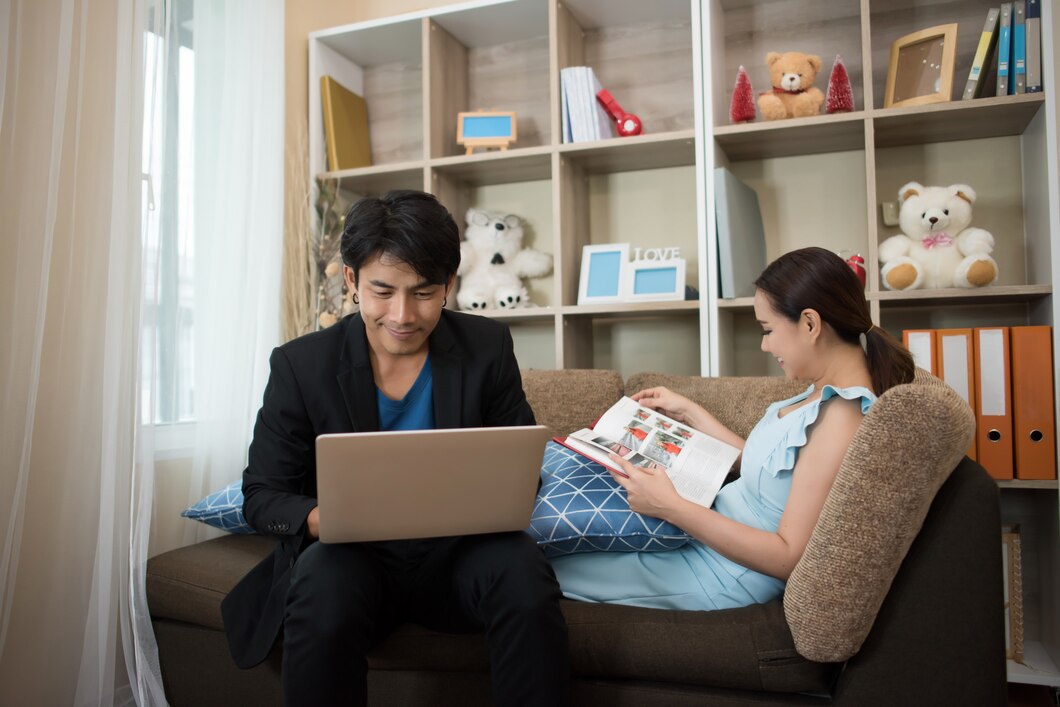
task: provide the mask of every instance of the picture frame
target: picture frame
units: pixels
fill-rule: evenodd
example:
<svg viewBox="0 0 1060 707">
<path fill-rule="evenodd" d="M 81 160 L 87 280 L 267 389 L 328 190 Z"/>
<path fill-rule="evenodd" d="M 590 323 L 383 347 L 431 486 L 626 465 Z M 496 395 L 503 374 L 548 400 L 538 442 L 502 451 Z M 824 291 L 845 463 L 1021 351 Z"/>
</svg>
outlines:
<svg viewBox="0 0 1060 707">
<path fill-rule="evenodd" d="M 686 260 L 680 258 L 663 260 L 643 260 L 635 261 L 628 266 L 629 274 L 627 279 L 625 301 L 629 302 L 648 301 L 664 301 L 683 300 L 685 295 Z"/>
<path fill-rule="evenodd" d="M 493 147 L 505 151 L 517 138 L 517 128 L 516 113 L 509 111 L 475 111 L 457 113 L 457 143 L 465 147 L 467 155 L 471 155 L 476 147 L 488 148 Z"/>
<path fill-rule="evenodd" d="M 892 42 L 884 97 L 884 108 L 922 105 L 952 100 L 958 24 L 952 23 L 928 28 L 901 37 Z"/>
<path fill-rule="evenodd" d="M 622 302 L 628 287 L 629 263 L 629 243 L 589 245 L 583 246 L 579 282 L 578 305 L 612 303 Z"/>
<path fill-rule="evenodd" d="M 1005 643 L 1006 658 L 1018 662 L 1024 661 L 1022 583 L 1020 529 L 1018 524 L 1004 524 L 1002 528 L 1002 552 L 1004 581 Z"/>
</svg>

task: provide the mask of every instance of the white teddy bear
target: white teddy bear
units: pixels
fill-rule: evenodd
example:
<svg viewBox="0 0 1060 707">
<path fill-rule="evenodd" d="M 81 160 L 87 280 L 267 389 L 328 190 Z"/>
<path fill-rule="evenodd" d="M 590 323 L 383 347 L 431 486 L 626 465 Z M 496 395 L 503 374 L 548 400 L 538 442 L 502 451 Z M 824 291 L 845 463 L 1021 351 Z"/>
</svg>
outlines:
<svg viewBox="0 0 1060 707">
<path fill-rule="evenodd" d="M 528 292 L 522 281 L 522 277 L 539 277 L 549 274 L 552 268 L 552 256 L 536 250 L 521 247 L 524 233 L 522 219 L 518 216 L 472 208 L 466 212 L 465 240 L 461 242 L 461 259 L 457 273 L 461 278 L 457 299 L 459 309 L 475 311 L 494 308 L 507 309 L 530 306 Z"/>
<path fill-rule="evenodd" d="M 899 225 L 902 232 L 883 241 L 879 247 L 879 258 L 882 265 L 881 275 L 883 286 L 889 290 L 928 289 L 957 287 L 966 288 L 983 287 L 995 281 L 999 273 L 998 265 L 990 255 L 994 246 L 994 238 L 990 232 L 970 226 L 976 194 L 971 187 L 961 184 L 944 187 L 934 186 L 926 187 L 916 182 L 910 182 L 899 189 Z"/>
</svg>

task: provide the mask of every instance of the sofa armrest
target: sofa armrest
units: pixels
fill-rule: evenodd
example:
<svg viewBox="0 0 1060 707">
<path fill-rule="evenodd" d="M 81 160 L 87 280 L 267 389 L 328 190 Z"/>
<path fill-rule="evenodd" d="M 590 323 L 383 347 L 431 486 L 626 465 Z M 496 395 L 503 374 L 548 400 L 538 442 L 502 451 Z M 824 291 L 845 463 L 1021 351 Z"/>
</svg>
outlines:
<svg viewBox="0 0 1060 707">
<path fill-rule="evenodd" d="M 830 662 L 847 660 L 860 649 L 907 551 L 920 529 L 938 489 L 961 460 L 974 434 L 974 418 L 968 405 L 950 388 L 932 381 L 895 386 L 874 402 L 850 445 L 804 554 L 789 579 L 785 593 L 785 612 L 798 652 L 812 660 Z"/>
<path fill-rule="evenodd" d="M 993 479 L 975 462 L 964 458 L 936 495 L 921 529 L 907 553 L 861 649 L 846 664 L 833 689 L 833 705 L 865 707 L 899 705 L 1003 705 L 1007 703 L 1004 646 L 1003 589 L 998 488 Z"/>
</svg>

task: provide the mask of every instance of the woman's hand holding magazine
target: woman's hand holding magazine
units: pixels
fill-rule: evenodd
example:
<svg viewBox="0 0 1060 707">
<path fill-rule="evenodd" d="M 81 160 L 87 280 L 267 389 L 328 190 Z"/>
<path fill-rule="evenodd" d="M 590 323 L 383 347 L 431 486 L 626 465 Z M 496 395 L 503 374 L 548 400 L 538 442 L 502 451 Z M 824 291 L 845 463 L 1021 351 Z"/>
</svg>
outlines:
<svg viewBox="0 0 1060 707">
<path fill-rule="evenodd" d="M 616 455 L 633 467 L 639 467 L 650 472 L 665 472 L 677 495 L 706 507 L 710 507 L 725 477 L 740 454 L 742 448 L 719 439 L 627 397 L 623 397 L 602 416 L 593 427 L 576 431 L 564 439 L 556 438 L 558 442 L 620 474 L 628 476 L 629 470 L 612 459 L 611 454 Z M 644 391 L 638 395 L 687 418 L 699 406 L 661 387 L 656 395 L 646 396 Z"/>
<path fill-rule="evenodd" d="M 668 517 L 675 508 L 688 502 L 678 494 L 673 483 L 666 473 L 636 466 L 612 452 L 608 457 L 625 473 L 619 473 L 608 468 L 616 482 L 626 490 L 630 509 L 639 513 L 671 522 Z"/>
</svg>

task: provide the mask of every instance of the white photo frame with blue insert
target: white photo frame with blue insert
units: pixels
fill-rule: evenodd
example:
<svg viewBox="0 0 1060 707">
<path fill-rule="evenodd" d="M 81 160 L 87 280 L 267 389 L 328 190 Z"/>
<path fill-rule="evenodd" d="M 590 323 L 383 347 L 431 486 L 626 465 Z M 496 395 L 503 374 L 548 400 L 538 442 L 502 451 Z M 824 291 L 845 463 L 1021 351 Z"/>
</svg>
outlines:
<svg viewBox="0 0 1060 707">
<path fill-rule="evenodd" d="M 592 245 L 584 246 L 582 252 L 578 305 L 612 303 L 623 302 L 627 286 L 629 259 L 629 243 Z"/>
<path fill-rule="evenodd" d="M 678 258 L 665 260 L 641 260 L 631 263 L 628 268 L 627 288 L 624 300 L 629 302 L 646 301 L 662 301 L 683 300 L 685 295 L 686 260 Z"/>
</svg>

